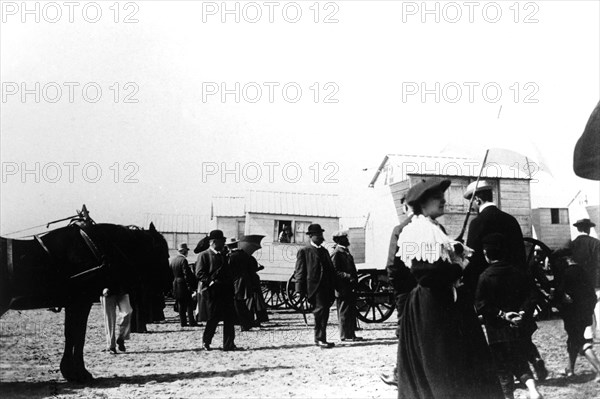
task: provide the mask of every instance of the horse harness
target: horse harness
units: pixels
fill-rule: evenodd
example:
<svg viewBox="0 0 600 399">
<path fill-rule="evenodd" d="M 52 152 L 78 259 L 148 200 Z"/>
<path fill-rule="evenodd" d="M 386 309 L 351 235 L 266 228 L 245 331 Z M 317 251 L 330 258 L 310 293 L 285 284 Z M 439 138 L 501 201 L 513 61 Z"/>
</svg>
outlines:
<svg viewBox="0 0 600 399">
<path fill-rule="evenodd" d="M 72 224 L 79 229 L 80 236 L 81 236 L 87 247 L 92 253 L 96 261 L 100 262 L 100 265 L 76 274 L 68 277 L 70 279 L 75 279 L 89 274 L 94 272 L 99 271 L 108 265 L 104 257 L 99 250 L 97 246 L 90 237 L 83 229 L 82 227 L 77 224 Z M 34 235 L 35 240 L 38 242 L 46 254 L 49 256 L 54 264 L 54 258 L 52 254 L 39 235 Z M 8 251 L 9 257 L 9 269 L 11 269 L 12 261 L 12 251 Z"/>
</svg>

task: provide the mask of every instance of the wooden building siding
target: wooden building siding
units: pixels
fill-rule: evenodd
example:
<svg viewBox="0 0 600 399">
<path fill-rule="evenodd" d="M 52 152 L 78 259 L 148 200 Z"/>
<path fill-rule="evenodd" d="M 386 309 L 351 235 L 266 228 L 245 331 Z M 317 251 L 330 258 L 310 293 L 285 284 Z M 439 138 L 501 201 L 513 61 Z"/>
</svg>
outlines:
<svg viewBox="0 0 600 399">
<path fill-rule="evenodd" d="M 355 263 L 365 263 L 365 228 L 349 228 L 348 231 L 348 237 L 351 245 L 349 249 L 354 258 Z"/>
<path fill-rule="evenodd" d="M 517 220 L 525 237 L 532 237 L 532 227 L 529 179 L 490 178 L 486 176 L 485 180 L 494 186 L 494 200 L 502 210 L 514 216 Z M 437 220 L 444 226 L 450 238 L 456 238 L 461 231 L 465 218 L 469 202 L 460 195 L 466 188 L 469 183 L 476 180 L 476 177 L 453 176 L 434 176 L 452 180 L 451 188 L 446 191 L 446 213 Z M 400 200 L 408 191 L 410 187 L 423 179 L 433 177 L 429 175 L 418 175 L 414 174 L 404 181 L 393 183 L 389 185 L 400 222 L 405 219 Z M 469 223 L 477 215 L 471 214 Z M 464 237 L 468 236 L 468 227 Z"/>
<path fill-rule="evenodd" d="M 332 237 L 333 233 L 339 229 L 339 219 L 330 217 L 316 217 L 306 216 L 247 213 L 246 218 L 246 234 L 258 234 L 266 236 L 262 241 L 262 248 L 254 254 L 260 264 L 266 267 L 260 273 L 261 279 L 265 281 L 287 281 L 293 272 L 296 260 L 296 256 L 298 249 L 307 244 L 289 243 L 283 243 L 275 242 L 278 237 L 274 237 L 275 225 L 275 220 L 293 220 L 299 222 L 319 223 L 324 230 L 325 245 L 328 247 L 333 247 Z"/>
<path fill-rule="evenodd" d="M 554 250 L 567 246 L 570 241 L 571 235 L 571 225 L 567 208 L 554 208 L 558 209 L 559 223 L 553 225 L 551 214 L 553 208 L 537 208 L 532 211 L 532 218 L 538 239 Z"/>
</svg>

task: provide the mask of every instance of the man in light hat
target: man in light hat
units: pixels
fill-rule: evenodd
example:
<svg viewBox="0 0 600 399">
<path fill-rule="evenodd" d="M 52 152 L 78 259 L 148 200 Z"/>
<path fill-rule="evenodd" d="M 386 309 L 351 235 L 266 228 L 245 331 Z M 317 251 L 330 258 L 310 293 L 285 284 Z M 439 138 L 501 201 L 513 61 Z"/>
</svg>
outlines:
<svg viewBox="0 0 600 399">
<path fill-rule="evenodd" d="M 589 236 L 592 227 L 596 226 L 589 218 L 579 220 L 572 225 L 578 229 L 578 236 L 569 244 L 573 254 L 573 260 L 583 268 L 589 276 L 590 281 L 594 285 L 597 301 L 594 311 L 594 321 L 592 327 L 592 331 L 596 338 L 600 338 L 600 240 L 593 237 Z"/>
<path fill-rule="evenodd" d="M 306 233 L 310 238 L 310 243 L 298 251 L 295 269 L 296 291 L 302 296 L 306 295 L 309 302 L 314 308 L 313 314 L 315 319 L 314 334 L 315 344 L 322 348 L 332 348 L 334 344 L 326 341 L 326 331 L 330 308 L 335 299 L 335 294 L 334 290 L 335 282 L 335 271 L 328 250 L 322 246 L 324 241 L 323 234 L 324 231 L 319 224 L 310 224 Z"/>
<path fill-rule="evenodd" d="M 350 253 L 348 248 L 350 244 L 347 231 L 339 231 L 333 234 L 333 239 L 336 244 L 334 251 L 331 257 L 335 272 L 336 300 L 341 341 L 360 341 L 364 339 L 355 335 L 356 321 L 356 294 L 354 291 L 357 285 L 358 276 L 353 257 Z"/>
<path fill-rule="evenodd" d="M 493 201 L 493 188 L 491 184 L 484 180 L 469 183 L 463 197 L 469 201 L 473 195 L 472 209 L 479 214 L 470 222 L 466 245 L 474 250 L 469 265 L 465 268 L 463 280 L 470 296 L 474 296 L 479 276 L 487 266 L 483 251 L 482 238 L 492 233 L 499 233 L 506 237 L 507 260 L 513 265 L 525 271 L 526 265 L 525 250 L 522 232 L 518 222 L 513 216 L 501 211 Z"/>
<path fill-rule="evenodd" d="M 518 221 L 511 215 L 500 210 L 493 201 L 493 186 L 485 180 L 481 180 L 470 183 L 464 194 L 464 198 L 470 201 L 473 196 L 472 208 L 479 214 L 470 222 L 466 245 L 475 251 L 463 273 L 463 282 L 466 293 L 473 301 L 480 275 L 488 265 L 485 258 L 482 239 L 491 233 L 498 233 L 505 237 L 506 261 L 521 270 L 526 272 L 527 268 L 523 235 Z M 528 360 L 533 366 L 539 380 L 544 380 L 548 374 L 545 364 L 530 336 L 526 342 Z M 535 331 L 536 325 L 531 334 Z"/>
<path fill-rule="evenodd" d="M 195 304 L 192 300 L 192 292 L 196 290 L 197 282 L 186 258 L 189 251 L 187 243 L 180 243 L 178 246 L 178 253 L 170 262 L 170 266 L 173 273 L 173 294 L 178 306 L 178 311 L 180 319 L 180 325 L 183 327 L 188 326 L 188 318 L 190 327 L 198 325 L 193 314 Z"/>
<path fill-rule="evenodd" d="M 223 351 L 239 350 L 234 344 L 235 336 L 234 322 L 235 318 L 234 297 L 234 284 L 233 273 L 224 253 L 223 254 L 226 239 L 221 230 L 212 230 L 208 236 L 210 247 L 199 254 L 196 264 L 196 276 L 202 284 L 202 295 L 206 297 L 208 312 L 208 318 L 203 335 L 203 349 L 211 351 L 211 344 L 219 321 L 223 319 Z"/>
</svg>

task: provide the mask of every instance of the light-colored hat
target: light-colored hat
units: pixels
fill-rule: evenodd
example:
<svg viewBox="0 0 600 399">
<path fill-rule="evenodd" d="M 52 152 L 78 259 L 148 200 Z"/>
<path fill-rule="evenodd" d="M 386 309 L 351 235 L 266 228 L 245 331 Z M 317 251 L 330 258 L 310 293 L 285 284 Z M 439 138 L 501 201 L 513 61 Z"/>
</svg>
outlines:
<svg viewBox="0 0 600 399">
<path fill-rule="evenodd" d="M 468 200 L 470 200 L 472 195 L 476 192 L 493 189 L 493 186 L 485 180 L 480 180 L 479 182 L 475 181 L 469 184 L 464 194 L 464 198 Z M 477 187 L 476 191 L 475 189 L 476 185 Z"/>
<path fill-rule="evenodd" d="M 348 235 L 348 231 L 346 230 L 340 230 L 335 232 L 334 231 L 332 238 L 339 238 L 345 236 L 347 237 Z"/>
</svg>

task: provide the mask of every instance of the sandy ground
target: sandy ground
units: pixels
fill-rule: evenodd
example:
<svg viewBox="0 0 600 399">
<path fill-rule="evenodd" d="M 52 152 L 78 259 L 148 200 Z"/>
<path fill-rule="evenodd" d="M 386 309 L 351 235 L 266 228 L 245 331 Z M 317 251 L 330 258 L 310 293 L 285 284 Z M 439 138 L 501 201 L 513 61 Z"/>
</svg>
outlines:
<svg viewBox="0 0 600 399">
<path fill-rule="evenodd" d="M 126 342 L 128 352 L 112 355 L 103 351 L 105 345 L 100 307 L 97 303 L 92 309 L 88 326 L 85 356 L 87 368 L 97 378 L 93 385 L 85 386 L 69 383 L 62 378 L 58 369 L 63 346 L 63 313 L 55 314 L 45 310 L 10 311 L 0 319 L 0 398 L 198 398 L 246 397 L 397 398 L 397 391 L 379 381 L 378 372 L 389 372 L 395 360 L 396 344 L 394 333 L 395 314 L 387 323 L 361 325 L 365 328 L 360 333 L 367 341 L 354 343 L 340 343 L 337 331 L 337 318 L 333 309 L 330 318 L 329 339 L 337 344 L 333 350 L 323 350 L 313 346 L 312 326 L 305 326 L 301 315 L 286 310 L 273 312 L 269 323 L 259 330 L 241 333 L 236 326 L 236 344 L 248 350 L 241 352 L 223 352 L 220 328 L 213 342 L 214 351 L 200 351 L 202 327 L 180 328 L 171 304 L 167 305 L 165 322 L 149 325 L 149 334 L 132 334 L 132 339 Z M 583 359 L 578 361 L 576 376 L 568 379 L 560 375 L 567 361 L 565 346 L 566 337 L 560 320 L 539 322 L 540 330 L 533 336 L 551 371 L 547 381 L 542 384 L 540 389 L 547 399 L 569 399 L 600 398 L 600 384 L 594 383 L 592 369 Z M 519 399 L 528 397 L 524 390 L 518 389 L 515 395 Z M 312 324 L 312 314 L 307 318 Z"/>
</svg>

